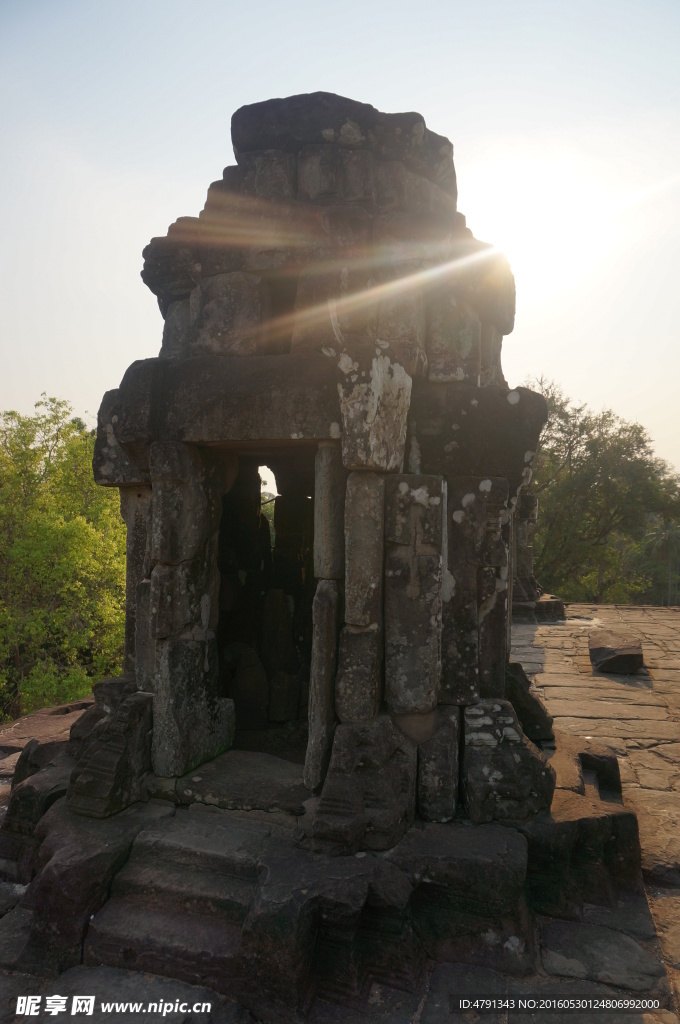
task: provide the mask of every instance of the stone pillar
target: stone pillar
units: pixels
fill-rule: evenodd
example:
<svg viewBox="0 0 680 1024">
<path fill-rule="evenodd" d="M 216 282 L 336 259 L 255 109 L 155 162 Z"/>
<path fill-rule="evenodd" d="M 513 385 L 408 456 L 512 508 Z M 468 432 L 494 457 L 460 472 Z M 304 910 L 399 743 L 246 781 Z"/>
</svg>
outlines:
<svg viewBox="0 0 680 1024">
<path fill-rule="evenodd" d="M 389 711 L 396 715 L 429 713 L 436 708 L 441 674 L 442 561 L 442 543 L 443 479 L 437 476 L 411 475 L 390 475 L 386 480 L 385 535 L 385 699 Z"/>
<path fill-rule="evenodd" d="M 151 615 L 151 581 L 150 577 L 138 581 L 135 593 L 136 614 L 135 619 L 135 677 L 138 690 L 153 693 L 155 686 L 155 637 L 152 632 Z"/>
<path fill-rule="evenodd" d="M 126 553 L 126 593 L 124 674 L 135 674 L 136 652 L 136 628 L 137 610 L 136 593 L 138 583 L 149 575 L 149 542 L 151 503 L 151 486 L 120 486 L 120 500 L 121 514 L 127 526 Z"/>
<path fill-rule="evenodd" d="M 506 615 L 506 661 L 510 661 L 512 646 L 512 614 L 514 595 L 514 577 L 516 561 L 515 528 L 515 510 L 508 507 L 502 518 L 502 536 L 508 552 L 508 565 Z"/>
<path fill-rule="evenodd" d="M 345 505 L 345 625 L 341 634 L 335 693 L 336 712 L 341 722 L 356 722 L 372 718 L 379 711 L 382 695 L 383 593 L 385 475 L 369 472 L 353 472 L 348 476 Z"/>
<path fill-rule="evenodd" d="M 342 622 L 345 561 L 344 515 L 347 472 L 343 466 L 339 442 L 324 442 L 319 445 L 315 460 L 314 513 L 314 574 L 318 582 L 312 606 L 313 633 L 308 714 L 309 733 L 303 778 L 306 786 L 315 792 L 323 782 L 328 768 L 337 718 L 335 708 L 335 684 L 339 633 Z"/>
<path fill-rule="evenodd" d="M 479 700 L 479 654 L 477 576 L 484 533 L 486 508 L 484 493 L 479 491 L 479 478 L 450 476 L 447 480 L 447 531 L 446 542 L 447 562 L 444 581 L 442 615 L 442 676 L 439 703 L 462 706 Z"/>
<path fill-rule="evenodd" d="M 336 580 L 319 580 L 313 603 L 313 635 L 308 717 L 309 731 L 303 778 L 305 786 L 314 791 L 318 789 L 325 778 L 331 753 L 336 722 L 335 705 L 335 680 L 337 661 L 338 636 L 342 615 L 342 603 L 341 584 Z"/>
<path fill-rule="evenodd" d="M 501 478 L 489 478 L 479 482 L 479 489 L 484 493 L 486 510 L 484 539 L 480 554 L 481 565 L 478 571 L 479 695 L 483 698 L 504 696 L 505 665 L 507 658 L 506 644 L 507 632 L 507 598 L 509 567 L 508 550 L 503 534 L 503 522 L 507 513 L 508 482 Z"/>
<path fill-rule="evenodd" d="M 460 707 L 442 706 L 437 710 L 435 726 L 431 737 L 418 746 L 418 809 L 420 816 L 426 820 L 440 822 L 450 821 L 454 816 L 457 804 L 459 769 L 459 753 Z"/>
<path fill-rule="evenodd" d="M 347 473 L 343 466 L 340 445 L 336 442 L 324 442 L 319 445 L 315 460 L 314 533 L 314 574 L 316 579 L 333 580 L 343 580 L 345 573 L 344 509 Z"/>
<path fill-rule="evenodd" d="M 151 635 L 155 644 L 153 763 L 155 774 L 164 777 L 182 774 L 226 749 L 234 739 L 234 702 L 221 695 L 215 631 L 218 616 L 219 574 L 217 567 L 217 548 L 222 494 L 234 482 L 238 462 L 234 455 L 221 468 L 195 447 L 180 443 L 153 443 L 150 453 L 150 469 L 152 482 L 151 575 L 149 589 Z"/>
</svg>

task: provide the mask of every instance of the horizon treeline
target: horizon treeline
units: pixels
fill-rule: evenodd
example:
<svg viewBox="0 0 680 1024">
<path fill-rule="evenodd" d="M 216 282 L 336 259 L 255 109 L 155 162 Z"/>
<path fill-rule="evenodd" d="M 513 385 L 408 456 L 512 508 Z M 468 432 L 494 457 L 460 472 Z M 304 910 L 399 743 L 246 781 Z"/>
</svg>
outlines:
<svg viewBox="0 0 680 1024">
<path fill-rule="evenodd" d="M 538 520 L 534 543 L 534 572 L 541 587 L 568 602 L 677 605 L 680 580 L 680 477 L 667 463 L 655 456 L 648 432 L 638 423 L 625 421 L 610 410 L 594 412 L 584 404 L 573 403 L 556 383 L 540 378 L 527 383 L 547 399 L 549 419 L 541 435 L 530 488 L 538 497 Z"/>
</svg>

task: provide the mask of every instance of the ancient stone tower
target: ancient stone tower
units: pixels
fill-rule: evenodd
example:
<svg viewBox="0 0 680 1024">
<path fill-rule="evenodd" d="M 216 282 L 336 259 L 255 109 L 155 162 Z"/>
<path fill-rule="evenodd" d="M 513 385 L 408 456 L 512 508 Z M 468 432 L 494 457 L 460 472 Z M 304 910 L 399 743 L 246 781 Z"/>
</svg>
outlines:
<svg viewBox="0 0 680 1024">
<path fill-rule="evenodd" d="M 500 367 L 501 340 L 514 326 L 514 281 L 503 256 L 473 238 L 457 208 L 452 146 L 412 113 L 391 115 L 337 96 L 319 93 L 243 107 L 231 123 L 237 163 L 212 185 L 200 217 L 181 219 L 145 249 L 144 280 L 158 298 L 165 322 L 160 356 L 134 363 L 100 408 L 94 469 L 98 482 L 119 488 L 127 532 L 126 664 L 123 676 L 100 681 L 66 742 L 29 743 L 19 757 L 0 837 L 0 874 L 29 885 L 18 923 L 15 968 L 53 975 L 76 965 L 117 967 L 211 987 L 265 1019 L 296 1024 L 350 1020 L 330 1004 L 345 1004 L 352 1020 L 419 1020 L 431 980 L 429 1020 L 447 1012 L 435 965 L 478 965 L 524 977 L 534 995 L 542 982 L 536 913 L 578 919 L 584 903 L 601 903 L 639 883 L 640 855 L 636 818 L 621 805 L 617 757 L 590 742 L 557 737 L 521 666 L 507 662 L 512 582 L 537 616 L 530 546 L 535 503 L 523 491 L 546 410 L 544 399 L 523 388 L 508 389 Z M 268 466 L 277 480 L 272 533 L 261 507 L 260 466 Z"/>
<path fill-rule="evenodd" d="M 391 848 L 415 818 L 448 822 L 461 804 L 475 822 L 524 817 L 549 806 L 555 779 L 542 754 L 526 738 L 505 692 L 513 514 L 546 414 L 543 398 L 523 388 L 508 389 L 500 363 L 502 337 L 514 329 L 515 282 L 504 257 L 472 236 L 457 208 L 452 144 L 427 129 L 420 114 L 388 114 L 332 94 L 320 93 L 244 106 L 232 118 L 235 163 L 212 185 L 199 218 L 182 218 L 146 247 L 143 279 L 157 297 L 165 322 L 160 357 L 135 362 L 101 404 L 94 469 L 99 483 L 119 487 L 128 533 L 126 668 L 153 707 L 152 769 L 157 778 L 180 776 L 248 736 L 300 720 L 308 721 L 303 782 L 320 797 L 313 829 L 314 848 L 331 852 Z M 261 511 L 258 466 L 266 463 L 277 477 L 274 546 Z M 102 784 L 93 765 L 70 793 L 75 808 Z"/>
</svg>

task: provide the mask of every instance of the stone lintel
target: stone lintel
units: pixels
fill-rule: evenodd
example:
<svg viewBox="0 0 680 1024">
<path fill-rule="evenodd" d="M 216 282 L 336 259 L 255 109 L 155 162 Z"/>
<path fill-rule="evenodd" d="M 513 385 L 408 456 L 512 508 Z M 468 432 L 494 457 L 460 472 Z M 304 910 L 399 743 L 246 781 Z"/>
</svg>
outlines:
<svg viewBox="0 0 680 1024">
<path fill-rule="evenodd" d="M 334 363 L 319 353 L 308 353 L 303 360 L 284 356 L 243 356 L 207 355 L 185 360 L 148 359 L 134 362 L 124 374 L 112 411 L 116 439 L 124 446 L 148 444 L 155 440 L 180 441 L 197 445 L 217 445 L 230 442 L 276 442 L 299 443 L 339 439 L 341 420 Z"/>
</svg>

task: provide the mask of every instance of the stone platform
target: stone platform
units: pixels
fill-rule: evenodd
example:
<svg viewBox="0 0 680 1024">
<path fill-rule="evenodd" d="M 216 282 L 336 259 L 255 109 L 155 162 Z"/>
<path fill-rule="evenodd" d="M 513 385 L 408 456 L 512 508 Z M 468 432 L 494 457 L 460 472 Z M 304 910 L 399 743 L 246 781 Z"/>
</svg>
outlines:
<svg viewBox="0 0 680 1024">
<path fill-rule="evenodd" d="M 522 663 L 545 702 L 557 732 L 605 746 L 617 755 L 625 807 L 635 811 L 638 819 L 646 893 L 667 968 L 673 980 L 676 1001 L 680 999 L 680 609 L 649 606 L 603 606 L 568 604 L 566 621 L 542 625 L 520 624 L 513 625 L 513 658 Z M 593 672 L 588 651 L 589 633 L 602 629 L 626 633 L 641 640 L 645 667 L 632 676 Z"/>
<path fill-rule="evenodd" d="M 148 779 L 154 797 L 104 821 L 74 815 L 58 798 L 35 826 L 32 884 L 5 883 L 5 915 L 0 921 L 0 967 L 9 997 L 6 1020 L 13 1019 L 16 994 L 93 991 L 106 1000 L 119 987 L 133 999 L 204 997 L 208 990 L 216 1021 L 465 1021 L 447 1010 L 457 996 L 473 993 L 519 999 L 540 994 L 655 998 L 664 1012 L 636 1020 L 671 1022 L 670 994 L 654 928 L 640 885 L 637 825 L 616 794 L 616 761 L 586 743 L 566 740 L 556 751 L 558 786 L 551 813 L 513 824 L 419 823 L 390 851 L 334 857 L 312 852 L 310 840 L 316 801 L 299 804 L 299 766 L 282 761 L 266 792 L 262 770 L 278 760 L 255 752 L 233 751 L 165 789 Z M 229 758 L 238 760 L 239 787 L 229 786 Z M 550 1019 L 517 1014 L 488 1020 Z"/>
<path fill-rule="evenodd" d="M 551 813 L 522 822 L 485 825 L 419 823 L 390 851 L 335 858 L 312 852 L 309 838 L 318 800 L 304 798 L 299 766 L 258 752 L 232 751 L 181 779 L 147 781 L 145 801 L 102 822 L 73 815 L 58 796 L 37 825 L 33 842 L 36 876 L 28 888 L 18 880 L 3 882 L 0 900 L 0 1021 L 15 1020 L 16 995 L 93 993 L 103 1000 L 212 1002 L 210 1014 L 173 1015 L 175 1019 L 227 1022 L 277 1021 L 342 1022 L 461 1022 L 475 1018 L 454 1013 L 455 998 L 472 994 L 516 999 L 549 995 L 656 998 L 661 1006 L 654 1013 L 533 1014 L 511 1011 L 482 1016 L 482 1021 L 625 1021 L 677 1023 L 667 979 L 678 985 L 679 858 L 675 795 L 680 792 L 680 616 L 671 610 L 571 606 L 564 624 L 514 626 L 514 660 L 521 660 L 555 720 L 556 750 L 546 750 L 558 777 Z M 647 667 L 635 676 L 593 675 L 587 649 L 589 630 L 596 628 L 628 629 L 641 637 Z M 0 732 L 0 744 L 22 746 L 31 730 L 27 718 Z M 641 887 L 635 818 L 626 809 L 638 813 L 646 894 Z M 72 718 L 75 708 L 61 714 L 41 713 L 39 727 Z M 146 1010 L 120 1019 L 155 1020 Z M 238 760 L 238 772 L 229 772 L 229 758 Z"/>
</svg>

